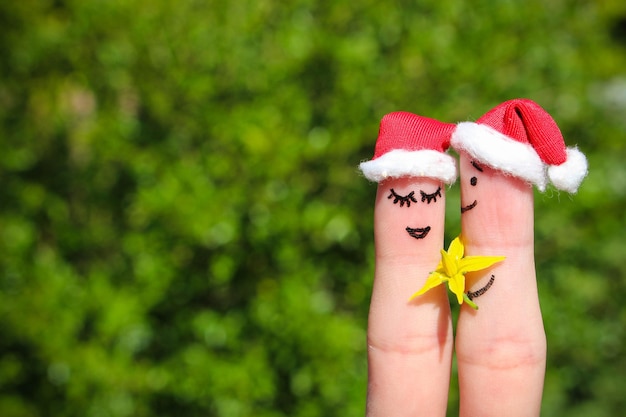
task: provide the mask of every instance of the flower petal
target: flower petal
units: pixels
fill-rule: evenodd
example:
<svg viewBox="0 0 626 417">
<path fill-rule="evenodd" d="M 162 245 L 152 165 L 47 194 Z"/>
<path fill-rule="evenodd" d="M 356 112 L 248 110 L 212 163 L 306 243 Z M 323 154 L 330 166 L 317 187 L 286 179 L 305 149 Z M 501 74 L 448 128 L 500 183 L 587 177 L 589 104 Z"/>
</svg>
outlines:
<svg viewBox="0 0 626 417">
<path fill-rule="evenodd" d="M 443 273 L 449 277 L 454 276 L 457 272 L 458 268 L 456 259 L 452 256 L 443 250 L 440 250 L 442 257 L 442 261 L 441 261 L 443 269 Z"/>
<path fill-rule="evenodd" d="M 458 303 L 461 304 L 463 303 L 463 297 L 465 289 L 465 279 L 464 275 L 458 274 L 449 280 L 449 283 L 448 283 L 450 291 L 456 295 Z"/>
<path fill-rule="evenodd" d="M 468 272 L 478 271 L 489 267 L 505 259 L 505 256 L 467 256 L 459 261 L 459 273 L 464 274 Z"/>
<path fill-rule="evenodd" d="M 448 254 L 453 258 L 458 260 L 459 259 L 463 258 L 464 252 L 464 245 L 461 240 L 460 237 L 456 237 L 450 244 L 448 250 Z"/>
<path fill-rule="evenodd" d="M 418 291 L 410 297 L 410 300 L 418 296 L 423 294 L 429 290 L 442 284 L 443 282 L 449 280 L 446 276 L 441 274 L 437 272 L 432 272 L 427 279 L 423 287 Z"/>
</svg>

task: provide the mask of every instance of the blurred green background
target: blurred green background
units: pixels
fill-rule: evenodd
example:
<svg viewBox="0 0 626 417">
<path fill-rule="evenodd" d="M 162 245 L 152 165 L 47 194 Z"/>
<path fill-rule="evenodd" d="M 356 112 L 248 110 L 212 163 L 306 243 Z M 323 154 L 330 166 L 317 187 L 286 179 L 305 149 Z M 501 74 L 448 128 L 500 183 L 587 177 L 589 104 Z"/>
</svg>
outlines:
<svg viewBox="0 0 626 417">
<path fill-rule="evenodd" d="M 405 110 L 446 121 L 474 120 L 496 104 L 516 96 L 534 99 L 560 124 L 568 145 L 578 145 L 590 160 L 590 173 L 576 196 L 551 191 L 536 195 L 537 268 L 549 350 L 543 414 L 547 416 L 618 416 L 626 407 L 626 308 L 626 240 L 626 3 L 621 0 L 445 0 L 389 1 L 226 0 L 192 1 L 21 0 L 0 2 L 0 411 L 2 417 L 51 416 L 352 416 L 364 413 L 367 370 L 365 330 L 373 270 L 372 206 L 376 187 L 358 174 L 357 163 L 371 157 L 381 116 L 391 111 Z M 458 185 L 449 190 L 446 242 L 459 232 Z M 458 414 L 457 387 L 452 385 L 449 416 Z"/>
</svg>

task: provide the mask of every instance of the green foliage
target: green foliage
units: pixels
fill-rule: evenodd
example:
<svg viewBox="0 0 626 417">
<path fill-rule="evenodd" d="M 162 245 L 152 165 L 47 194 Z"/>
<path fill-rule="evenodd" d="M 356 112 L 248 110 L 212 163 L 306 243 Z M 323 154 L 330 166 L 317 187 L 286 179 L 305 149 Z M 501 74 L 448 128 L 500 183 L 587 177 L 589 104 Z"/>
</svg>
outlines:
<svg viewBox="0 0 626 417">
<path fill-rule="evenodd" d="M 372 204 L 375 187 L 359 176 L 355 165 L 371 156 L 380 118 L 389 111 L 406 110 L 448 121 L 472 120 L 497 103 L 513 97 L 532 97 L 555 117 L 570 144 L 577 144 L 589 157 L 592 171 L 576 196 L 537 194 L 537 263 L 549 348 L 544 414 L 555 416 L 615 416 L 626 406 L 622 376 L 626 371 L 624 298 L 626 294 L 623 229 L 626 218 L 626 118 L 626 8 L 621 1 L 506 0 L 390 2 L 236 1 L 25 1 L 0 3 L 0 258 L 0 410 L 2 416 L 320 416 L 364 414 L 366 380 L 365 327 L 373 271 Z M 459 229 L 457 188 L 450 190 L 447 237 L 454 237 Z M 454 415 L 458 393 L 452 389 L 450 415 Z"/>
</svg>

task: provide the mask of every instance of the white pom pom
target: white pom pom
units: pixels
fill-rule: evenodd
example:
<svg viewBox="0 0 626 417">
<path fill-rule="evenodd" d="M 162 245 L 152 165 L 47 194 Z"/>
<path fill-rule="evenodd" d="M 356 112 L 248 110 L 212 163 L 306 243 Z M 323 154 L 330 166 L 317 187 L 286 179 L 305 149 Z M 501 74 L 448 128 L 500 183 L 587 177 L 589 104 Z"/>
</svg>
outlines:
<svg viewBox="0 0 626 417">
<path fill-rule="evenodd" d="M 572 193 L 576 193 L 582 181 L 588 172 L 588 167 L 587 160 L 583 153 L 575 148 L 566 148 L 567 159 L 562 165 L 551 165 L 548 169 L 548 176 L 553 185 L 557 188 Z"/>
</svg>

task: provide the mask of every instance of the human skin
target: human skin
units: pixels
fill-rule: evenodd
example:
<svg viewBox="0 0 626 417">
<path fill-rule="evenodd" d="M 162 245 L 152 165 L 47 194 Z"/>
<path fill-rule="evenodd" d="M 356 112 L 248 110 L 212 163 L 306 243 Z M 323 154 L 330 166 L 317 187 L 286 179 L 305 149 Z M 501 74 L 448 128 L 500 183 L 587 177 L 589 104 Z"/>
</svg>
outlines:
<svg viewBox="0 0 626 417">
<path fill-rule="evenodd" d="M 488 292 L 476 301 L 481 309 L 476 311 L 466 305 L 462 306 L 457 325 L 455 345 L 458 365 L 461 416 L 539 416 L 546 362 L 546 341 L 538 297 L 534 258 L 533 190 L 531 185 L 515 177 L 506 175 L 474 160 L 462 151 L 460 160 L 461 207 L 468 207 L 476 202 L 474 207 L 462 213 L 462 238 L 465 244 L 466 255 L 504 255 L 507 259 L 486 270 L 466 274 L 468 288 L 482 288 L 493 274 L 495 280 Z"/>
<path fill-rule="evenodd" d="M 533 189 L 528 183 L 480 164 L 461 152 L 460 159 L 461 204 L 463 209 L 461 238 L 465 245 L 465 255 L 506 256 L 505 260 L 485 270 L 467 274 L 466 290 L 475 291 L 485 286 L 493 275 L 494 281 L 488 291 L 475 300 L 479 311 L 462 303 L 457 326 L 455 345 L 458 367 L 461 416 L 539 416 L 545 370 L 546 341 L 538 299 L 534 260 Z M 443 246 L 445 188 L 438 180 L 422 178 L 399 178 L 379 183 L 375 206 L 376 267 L 368 328 L 368 348 L 369 370 L 367 416 L 446 416 L 453 341 L 449 302 L 444 284 L 436 287 L 408 302 L 409 298 L 422 286 L 441 259 L 440 251 Z M 441 198 L 429 205 L 421 201 L 402 207 L 388 198 L 391 188 L 400 196 L 407 196 L 411 191 L 422 190 L 431 192 L 441 186 Z M 406 227 L 431 228 L 426 237 L 416 240 L 406 232 Z"/>
<path fill-rule="evenodd" d="M 443 243 L 445 208 L 445 187 L 439 180 L 424 178 L 405 178 L 381 181 L 376 198 L 375 215 L 376 271 L 369 318 L 368 337 L 369 378 L 367 416 L 436 416 L 445 415 L 448 395 L 453 338 L 449 303 L 444 286 L 436 288 L 410 302 L 409 297 L 423 285 L 428 275 L 438 264 Z M 398 195 L 407 196 L 413 191 L 417 202 L 411 202 L 410 206 L 400 206 L 401 201 L 394 202 L 391 189 Z M 416 240 L 406 231 L 407 227 L 414 229 L 430 229 L 426 236 Z M 423 201 L 420 191 L 432 196 L 439 189 L 440 196 Z"/>
</svg>

